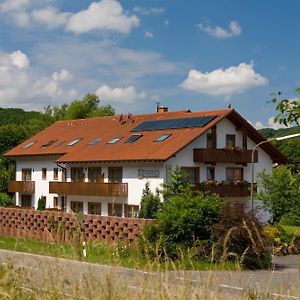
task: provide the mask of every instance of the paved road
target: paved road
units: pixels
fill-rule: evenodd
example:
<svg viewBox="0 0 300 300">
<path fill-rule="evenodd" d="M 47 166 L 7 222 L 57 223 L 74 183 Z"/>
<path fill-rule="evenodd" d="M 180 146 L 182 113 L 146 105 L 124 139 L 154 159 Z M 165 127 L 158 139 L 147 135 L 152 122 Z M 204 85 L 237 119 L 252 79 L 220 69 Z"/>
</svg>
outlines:
<svg viewBox="0 0 300 300">
<path fill-rule="evenodd" d="M 26 285 L 33 286 L 50 290 L 57 290 L 69 294 L 74 294 L 74 290 L 79 290 L 88 297 L 93 293 L 101 291 L 101 293 L 109 293 L 114 290 L 117 294 L 131 291 L 133 293 L 147 293 L 152 294 L 159 293 L 163 290 L 168 296 L 174 296 L 184 293 L 189 293 L 192 299 L 192 295 L 201 294 L 204 290 L 215 291 L 219 293 L 230 295 L 229 299 L 234 299 L 235 296 L 244 294 L 250 291 L 256 291 L 259 293 L 273 295 L 278 299 L 300 299 L 300 285 L 299 268 L 300 256 L 274 257 L 275 271 L 181 271 L 159 272 L 146 272 L 120 267 L 101 265 L 50 257 L 4 250 L 0 250 L 0 264 L 12 264 L 16 270 L 17 268 L 26 270 Z"/>
</svg>

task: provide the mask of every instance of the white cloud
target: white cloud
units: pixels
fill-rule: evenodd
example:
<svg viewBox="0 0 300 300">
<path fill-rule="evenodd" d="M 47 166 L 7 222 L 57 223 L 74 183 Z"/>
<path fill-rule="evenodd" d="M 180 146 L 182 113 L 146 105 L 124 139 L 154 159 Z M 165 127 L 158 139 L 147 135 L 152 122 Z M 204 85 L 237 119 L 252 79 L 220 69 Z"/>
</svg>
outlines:
<svg viewBox="0 0 300 300">
<path fill-rule="evenodd" d="M 27 12 L 27 9 L 30 5 L 32 1 L 30 0 L 4 0 L 0 5 L 0 11 L 3 15 L 8 17 L 9 21 L 14 23 L 21 27 L 30 25 L 30 20 L 29 16 Z"/>
<path fill-rule="evenodd" d="M 232 66 L 226 69 L 217 69 L 211 72 L 204 72 L 200 71 L 194 69 L 189 71 L 188 77 L 179 85 L 184 89 L 193 91 L 209 95 L 216 96 L 226 96 L 227 98 L 236 93 L 240 93 L 251 87 L 267 85 L 268 79 L 257 73 L 255 71 L 252 64 L 241 63 L 237 66 Z"/>
<path fill-rule="evenodd" d="M 28 68 L 30 64 L 30 62 L 28 58 L 24 53 L 19 50 L 17 51 L 15 51 L 10 54 L 11 61 L 13 65 L 21 69 L 26 68 Z"/>
<path fill-rule="evenodd" d="M 267 125 L 263 124 L 261 121 L 257 121 L 255 124 L 255 128 L 259 130 L 260 129 L 267 128 L 271 128 L 276 130 L 282 128 L 288 128 L 283 124 L 278 123 L 280 122 L 276 122 L 275 124 L 274 117 L 270 117 L 268 120 L 268 121 Z"/>
<path fill-rule="evenodd" d="M 71 13 L 67 13 L 59 12 L 56 8 L 52 6 L 48 6 L 48 7 L 38 10 L 33 10 L 31 13 L 33 19 L 36 23 L 40 24 L 45 25 L 49 28 L 56 28 L 60 27 L 65 26 L 68 21 L 68 20 L 71 15 Z"/>
<path fill-rule="evenodd" d="M 71 16 L 67 24 L 66 29 L 71 32 L 78 34 L 88 32 L 94 30 L 108 31 L 121 33 L 128 34 L 134 27 L 138 27 L 140 22 L 138 18 L 134 15 L 130 16 L 126 15 L 121 5 L 118 1 L 107 0 L 103 0 L 99 2 L 92 2 L 86 10 L 83 10 Z"/>
<path fill-rule="evenodd" d="M 18 10 L 26 8 L 31 2 L 31 0 L 5 0 L 1 3 L 0 4 L 0 11 L 5 12 L 7 12 L 18 11 Z"/>
<path fill-rule="evenodd" d="M 112 88 L 106 85 L 102 85 L 97 89 L 96 94 L 99 96 L 100 100 L 107 101 L 117 102 L 122 103 L 132 103 L 140 99 L 146 98 L 146 94 L 144 92 L 138 93 L 134 87 L 130 86 L 122 88 Z"/>
<path fill-rule="evenodd" d="M 153 14 L 160 14 L 164 12 L 165 11 L 164 7 L 153 7 L 147 8 L 139 6 L 135 6 L 133 9 L 133 13 L 134 12 L 138 14 L 146 15 Z"/>
<path fill-rule="evenodd" d="M 146 38 L 153 38 L 154 37 L 153 33 L 149 31 L 145 31 L 144 36 Z"/>
<path fill-rule="evenodd" d="M 61 69 L 60 71 L 56 72 L 53 73 L 51 77 L 54 81 L 66 82 L 71 80 L 73 77 L 73 76 L 70 71 L 69 71 L 66 69 Z"/>
<path fill-rule="evenodd" d="M 236 36 L 239 36 L 242 32 L 242 30 L 239 24 L 235 21 L 231 21 L 229 25 L 229 29 L 227 30 L 219 26 L 215 26 L 213 27 L 208 24 L 198 24 L 198 28 L 202 31 L 213 37 L 220 39 L 224 39 Z"/>
</svg>

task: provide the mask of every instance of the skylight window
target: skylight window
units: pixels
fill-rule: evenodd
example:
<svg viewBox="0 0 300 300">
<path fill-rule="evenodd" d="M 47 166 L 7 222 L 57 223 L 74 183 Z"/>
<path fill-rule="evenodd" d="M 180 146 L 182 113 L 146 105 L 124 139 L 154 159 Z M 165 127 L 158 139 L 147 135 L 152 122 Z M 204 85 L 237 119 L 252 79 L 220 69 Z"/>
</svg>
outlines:
<svg viewBox="0 0 300 300">
<path fill-rule="evenodd" d="M 172 135 L 173 134 L 164 134 L 162 135 L 158 138 L 153 141 L 155 142 L 160 142 L 164 141 Z"/>
<path fill-rule="evenodd" d="M 131 136 L 124 142 L 127 143 L 133 143 L 143 136 L 142 134 L 135 134 Z"/>
<path fill-rule="evenodd" d="M 118 141 L 122 139 L 122 137 L 117 137 L 113 139 L 110 141 L 106 143 L 108 144 L 114 144 L 118 142 Z"/>
<path fill-rule="evenodd" d="M 101 140 L 101 138 L 96 138 L 90 142 L 89 145 L 94 145 L 98 144 Z"/>
<path fill-rule="evenodd" d="M 77 138 L 73 140 L 66 145 L 68 146 L 72 146 L 79 142 L 82 138 Z"/>
<path fill-rule="evenodd" d="M 65 141 L 59 141 L 53 146 L 57 147 L 62 145 Z"/>
<path fill-rule="evenodd" d="M 29 143 L 22 147 L 22 149 L 27 149 L 32 146 L 32 145 L 36 143 L 36 141 L 33 141 Z"/>
<path fill-rule="evenodd" d="M 41 146 L 41 148 L 47 148 L 48 147 L 57 141 L 58 140 L 51 140 Z"/>
</svg>

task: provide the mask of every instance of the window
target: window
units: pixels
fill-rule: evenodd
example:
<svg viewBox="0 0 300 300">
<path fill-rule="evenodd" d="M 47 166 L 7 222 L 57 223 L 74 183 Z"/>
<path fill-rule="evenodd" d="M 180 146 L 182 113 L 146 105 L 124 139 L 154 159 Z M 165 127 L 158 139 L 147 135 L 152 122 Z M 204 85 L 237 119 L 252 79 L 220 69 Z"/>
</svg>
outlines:
<svg viewBox="0 0 300 300">
<path fill-rule="evenodd" d="M 79 167 L 75 168 L 71 168 L 71 181 L 74 182 L 83 182 L 85 177 L 84 171 L 82 167 Z"/>
<path fill-rule="evenodd" d="M 56 147 L 60 146 L 64 143 L 66 142 L 64 141 L 58 141 L 54 146 Z"/>
<path fill-rule="evenodd" d="M 209 133 L 207 135 L 207 142 L 206 140 L 207 147 L 208 149 L 212 149 L 213 148 L 212 145 L 212 135 L 213 134 Z"/>
<path fill-rule="evenodd" d="M 21 198 L 21 206 L 24 207 L 31 208 L 32 206 L 32 202 L 31 195 L 22 195 Z"/>
<path fill-rule="evenodd" d="M 122 137 L 117 137 L 113 139 L 106 143 L 109 144 L 114 144 L 118 142 L 118 141 L 122 139 Z"/>
<path fill-rule="evenodd" d="M 46 168 L 42 168 L 42 180 L 46 180 L 47 178 L 47 169 Z"/>
<path fill-rule="evenodd" d="M 88 205 L 88 214 L 92 214 L 101 215 L 101 203 L 91 202 L 89 202 Z"/>
<path fill-rule="evenodd" d="M 207 180 L 215 180 L 215 168 L 213 167 L 207 167 Z"/>
<path fill-rule="evenodd" d="M 41 148 L 47 148 L 48 147 L 57 141 L 58 140 L 51 140 L 41 146 Z"/>
<path fill-rule="evenodd" d="M 227 134 L 226 137 L 226 148 L 234 148 L 235 146 L 235 135 Z"/>
<path fill-rule="evenodd" d="M 164 134 L 162 135 L 158 138 L 153 141 L 155 142 L 161 142 L 165 140 L 171 136 L 173 134 Z"/>
<path fill-rule="evenodd" d="M 199 183 L 199 168 L 197 167 L 182 167 L 181 169 L 186 175 L 186 180 L 189 182 L 193 184 L 195 184 Z"/>
<path fill-rule="evenodd" d="M 27 149 L 32 146 L 32 145 L 36 143 L 36 141 L 33 141 L 23 146 L 22 149 Z"/>
<path fill-rule="evenodd" d="M 32 175 L 31 177 L 32 171 L 32 169 L 22 169 L 22 181 L 31 181 L 32 179 Z"/>
<path fill-rule="evenodd" d="M 53 197 L 53 208 L 58 208 L 58 197 Z"/>
<path fill-rule="evenodd" d="M 63 196 L 61 196 L 61 209 L 64 210 L 65 210 L 65 197 Z"/>
<path fill-rule="evenodd" d="M 226 168 L 226 181 L 233 182 L 235 182 L 239 180 L 243 180 L 243 168 Z"/>
<path fill-rule="evenodd" d="M 72 212 L 79 213 L 81 212 L 82 214 L 83 210 L 83 202 L 79 202 L 71 201 L 71 208 Z"/>
<path fill-rule="evenodd" d="M 124 213 L 125 217 L 132 218 L 138 218 L 139 212 L 139 206 L 137 205 L 124 205 L 124 211 L 125 209 Z"/>
<path fill-rule="evenodd" d="M 123 206 L 122 204 L 112 203 L 108 203 L 108 216 L 115 216 L 122 217 L 123 213 Z"/>
<path fill-rule="evenodd" d="M 58 180 L 58 168 L 54 168 L 53 171 L 53 180 Z"/>
<path fill-rule="evenodd" d="M 121 183 L 122 181 L 123 174 L 123 170 L 122 167 L 109 167 L 108 170 L 108 178 L 110 183 Z"/>
<path fill-rule="evenodd" d="M 98 144 L 101 140 L 101 138 L 96 138 L 90 142 L 89 145 L 94 145 Z"/>
<path fill-rule="evenodd" d="M 73 140 L 66 145 L 68 146 L 72 146 L 79 142 L 82 138 L 77 138 Z"/>
<path fill-rule="evenodd" d="M 89 167 L 88 170 L 88 181 L 91 182 L 103 182 L 104 180 L 103 176 L 102 175 L 101 167 Z"/>
<path fill-rule="evenodd" d="M 126 140 L 125 143 L 133 143 L 143 136 L 142 134 L 135 134 L 133 135 Z"/>
</svg>

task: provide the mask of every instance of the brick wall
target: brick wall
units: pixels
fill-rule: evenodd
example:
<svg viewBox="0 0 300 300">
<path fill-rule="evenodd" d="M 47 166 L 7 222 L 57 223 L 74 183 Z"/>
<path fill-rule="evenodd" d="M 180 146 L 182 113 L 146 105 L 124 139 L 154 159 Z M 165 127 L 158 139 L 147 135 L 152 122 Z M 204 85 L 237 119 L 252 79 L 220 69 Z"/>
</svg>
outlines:
<svg viewBox="0 0 300 300">
<path fill-rule="evenodd" d="M 86 215 L 83 220 L 77 215 L 69 213 L 52 211 L 38 211 L 25 209 L 9 208 L 0 207 L 0 235 L 7 236 L 12 236 L 21 238 L 64 243 L 65 242 L 72 242 L 76 236 L 80 236 L 80 238 L 89 241 L 105 241 L 111 243 L 115 243 L 120 240 L 131 243 L 135 240 L 143 229 L 145 224 L 151 222 L 151 220 L 101 216 L 95 215 Z"/>
</svg>

